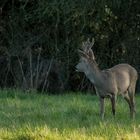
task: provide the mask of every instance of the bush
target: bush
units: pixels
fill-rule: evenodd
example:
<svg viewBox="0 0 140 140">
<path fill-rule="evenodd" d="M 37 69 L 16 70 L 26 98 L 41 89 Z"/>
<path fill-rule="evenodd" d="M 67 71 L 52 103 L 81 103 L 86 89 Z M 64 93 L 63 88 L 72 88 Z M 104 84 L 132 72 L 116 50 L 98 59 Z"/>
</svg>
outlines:
<svg viewBox="0 0 140 140">
<path fill-rule="evenodd" d="M 82 76 L 74 72 L 75 70 L 75 66 L 78 60 L 77 50 L 81 45 L 82 41 L 88 38 L 95 37 L 95 45 L 93 49 L 98 62 L 101 68 L 107 68 L 119 63 L 125 62 L 135 66 L 138 71 L 139 69 L 140 41 L 140 20 L 139 22 L 140 11 L 139 7 L 140 3 L 138 0 L 133 1 L 123 1 L 119 0 L 115 1 L 83 0 L 79 1 L 63 0 L 58 1 L 54 0 L 16 0 L 12 1 L 9 0 L 1 2 L 0 14 L 1 18 L 0 25 L 0 52 L 2 59 L 5 58 L 2 63 L 0 72 L 4 77 L 0 80 L 1 86 L 24 87 L 23 84 L 27 78 L 26 76 L 30 79 L 28 88 L 32 89 L 33 88 L 38 89 L 38 87 L 34 81 L 34 77 L 39 78 L 37 74 L 38 70 L 45 67 L 46 64 L 44 62 L 50 60 L 49 65 L 52 59 L 61 64 L 61 72 L 56 72 L 60 78 L 60 82 L 63 86 L 63 90 L 68 90 L 85 89 L 90 88 L 88 81 L 84 80 Z M 51 76 L 44 85 L 45 89 L 54 89 L 51 84 L 46 83 L 54 83 L 56 76 Z M 84 87 L 78 84 L 83 79 L 83 84 L 88 85 Z M 56 87 L 60 87 L 57 83 Z M 39 85 L 39 87 L 43 87 L 43 85 Z M 42 63 L 44 66 L 41 66 Z"/>
</svg>

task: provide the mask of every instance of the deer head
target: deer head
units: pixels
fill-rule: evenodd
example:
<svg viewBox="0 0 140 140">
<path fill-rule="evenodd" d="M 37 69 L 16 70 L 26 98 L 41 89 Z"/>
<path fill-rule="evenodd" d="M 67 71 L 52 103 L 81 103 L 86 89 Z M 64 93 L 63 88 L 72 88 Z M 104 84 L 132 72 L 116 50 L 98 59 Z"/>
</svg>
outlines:
<svg viewBox="0 0 140 140">
<path fill-rule="evenodd" d="M 91 49 L 94 44 L 94 37 L 90 43 L 90 41 L 88 38 L 87 41 L 83 42 L 82 45 L 81 49 L 78 50 L 80 57 L 80 61 L 77 65 L 76 67 L 77 71 L 81 72 L 85 72 L 87 69 L 89 65 L 89 61 L 94 61 L 95 59 L 94 53 L 93 53 L 92 49 Z"/>
</svg>

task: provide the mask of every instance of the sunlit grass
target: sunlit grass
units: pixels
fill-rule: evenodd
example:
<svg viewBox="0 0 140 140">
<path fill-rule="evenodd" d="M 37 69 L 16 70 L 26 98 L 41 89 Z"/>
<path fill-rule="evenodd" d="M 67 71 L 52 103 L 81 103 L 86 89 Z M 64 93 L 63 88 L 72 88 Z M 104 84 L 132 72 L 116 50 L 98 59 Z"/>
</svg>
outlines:
<svg viewBox="0 0 140 140">
<path fill-rule="evenodd" d="M 106 103 L 106 112 L 104 121 L 100 120 L 99 114 L 98 97 L 91 95 L 83 95 L 79 93 L 71 94 L 73 93 L 68 93 L 64 95 L 43 95 L 32 93 L 22 93 L 18 91 L 6 90 L 0 92 L 0 139 L 13 140 L 75 140 L 111 140 L 115 139 L 130 140 L 140 140 L 140 96 L 136 95 L 137 111 L 136 118 L 133 122 L 129 117 L 129 111 L 127 103 L 122 98 L 118 98 L 117 104 L 117 108 L 116 117 L 114 118 L 111 113 L 111 109 L 110 102 L 107 98 Z"/>
</svg>

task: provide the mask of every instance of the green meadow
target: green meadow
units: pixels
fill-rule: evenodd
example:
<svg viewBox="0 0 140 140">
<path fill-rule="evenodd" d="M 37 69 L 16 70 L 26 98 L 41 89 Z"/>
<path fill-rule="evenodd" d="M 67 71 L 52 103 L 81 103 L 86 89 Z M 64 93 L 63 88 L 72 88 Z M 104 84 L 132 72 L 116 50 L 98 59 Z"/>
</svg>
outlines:
<svg viewBox="0 0 140 140">
<path fill-rule="evenodd" d="M 109 98 L 105 100 L 106 108 L 105 119 L 101 120 L 99 116 L 99 112 L 98 97 L 94 95 L 89 94 L 73 93 L 68 93 L 60 95 L 42 95 L 35 93 L 23 93 L 19 91 L 9 90 L 0 91 L 0 140 L 140 140 L 140 96 L 136 94 L 136 103 L 137 111 L 135 120 L 131 120 L 129 116 L 129 109 L 127 104 L 124 99 L 120 97 L 117 100 L 116 115 L 115 119 L 111 113 L 111 106 Z"/>
</svg>

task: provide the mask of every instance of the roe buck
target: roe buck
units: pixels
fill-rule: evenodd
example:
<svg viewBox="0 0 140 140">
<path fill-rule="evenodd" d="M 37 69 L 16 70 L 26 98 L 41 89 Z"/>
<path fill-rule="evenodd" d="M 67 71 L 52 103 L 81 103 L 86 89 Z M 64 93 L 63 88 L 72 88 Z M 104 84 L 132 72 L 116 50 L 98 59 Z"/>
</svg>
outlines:
<svg viewBox="0 0 140 140">
<path fill-rule="evenodd" d="M 93 52 L 92 49 L 91 49 L 94 44 L 94 38 L 91 43 L 89 39 L 85 42 L 83 42 L 82 48 L 78 50 L 80 55 L 80 60 L 78 64 L 76 66 L 77 71 L 81 72 L 85 72 L 84 73 L 86 76 L 94 85 L 96 92 L 100 99 L 100 113 L 102 120 L 104 117 L 104 98 L 109 97 L 111 101 L 112 107 L 112 112 L 115 117 L 115 113 L 116 99 L 117 94 L 122 94 L 124 98 L 127 102 L 129 106 L 130 110 L 130 117 L 134 118 L 135 116 L 135 101 L 134 97 L 135 93 L 135 88 L 138 77 L 137 71 L 131 66 L 127 64 L 119 64 L 109 69 L 104 70 L 100 70 L 95 60 L 95 57 Z"/>
</svg>

